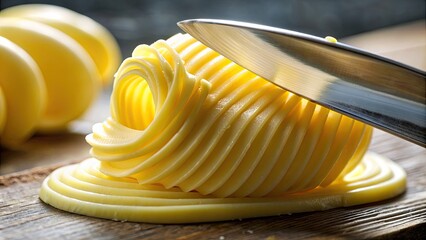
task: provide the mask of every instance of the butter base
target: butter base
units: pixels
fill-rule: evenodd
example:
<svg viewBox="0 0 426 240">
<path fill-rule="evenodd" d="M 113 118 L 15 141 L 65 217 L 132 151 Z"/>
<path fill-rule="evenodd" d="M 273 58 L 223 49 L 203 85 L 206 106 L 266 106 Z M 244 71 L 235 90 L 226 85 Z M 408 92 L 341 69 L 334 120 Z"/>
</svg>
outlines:
<svg viewBox="0 0 426 240">
<path fill-rule="evenodd" d="M 304 192 L 290 193 L 275 197 L 232 197 L 220 198 L 209 195 L 203 195 L 197 192 L 184 192 L 176 187 L 167 189 L 162 186 L 154 184 L 141 185 L 133 178 L 118 178 L 105 175 L 99 171 L 100 162 L 92 157 L 78 164 L 67 166 L 56 170 L 44 180 L 40 192 L 40 200 L 56 208 L 66 211 L 83 215 L 120 221 L 125 221 L 170 224 L 220 221 L 271 216 L 302 212 L 321 211 L 329 209 L 364 204 L 392 198 L 404 192 L 406 184 L 406 174 L 402 168 L 388 159 L 374 153 L 368 152 L 358 166 L 348 174 L 325 187 L 320 187 Z"/>
</svg>

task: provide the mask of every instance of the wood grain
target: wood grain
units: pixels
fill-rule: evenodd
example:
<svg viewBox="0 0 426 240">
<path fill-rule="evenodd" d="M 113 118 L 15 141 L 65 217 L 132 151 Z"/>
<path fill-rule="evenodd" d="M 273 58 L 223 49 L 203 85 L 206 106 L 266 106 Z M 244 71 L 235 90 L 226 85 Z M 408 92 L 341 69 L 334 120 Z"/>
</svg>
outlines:
<svg viewBox="0 0 426 240">
<path fill-rule="evenodd" d="M 402 166 L 408 172 L 408 187 L 406 193 L 396 198 L 382 202 L 353 207 L 336 209 L 320 212 L 305 213 L 272 217 L 213 223 L 177 225 L 162 225 L 126 222 L 118 222 L 77 215 L 58 210 L 44 204 L 38 198 L 38 192 L 42 179 L 51 171 L 64 163 L 48 167 L 37 168 L 0 177 L 0 239 L 121 239 L 269 239 L 345 239 L 364 239 L 369 238 L 390 239 L 406 237 L 412 239 L 423 239 L 426 227 L 426 150 L 418 146 L 377 130 L 370 149 L 392 159 Z"/>
</svg>

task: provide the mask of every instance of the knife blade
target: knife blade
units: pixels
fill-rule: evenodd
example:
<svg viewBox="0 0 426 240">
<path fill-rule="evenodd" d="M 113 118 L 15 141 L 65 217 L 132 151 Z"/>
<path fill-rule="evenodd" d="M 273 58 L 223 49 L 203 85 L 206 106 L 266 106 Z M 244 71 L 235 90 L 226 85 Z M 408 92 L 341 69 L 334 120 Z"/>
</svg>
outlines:
<svg viewBox="0 0 426 240">
<path fill-rule="evenodd" d="M 426 148 L 426 72 L 403 64 L 341 43 L 333 43 L 319 37 L 279 28 L 251 23 L 212 19 L 192 19 L 178 22 L 179 27 L 204 44 L 243 67 L 284 89 L 304 97 L 316 103 L 422 146 Z"/>
</svg>

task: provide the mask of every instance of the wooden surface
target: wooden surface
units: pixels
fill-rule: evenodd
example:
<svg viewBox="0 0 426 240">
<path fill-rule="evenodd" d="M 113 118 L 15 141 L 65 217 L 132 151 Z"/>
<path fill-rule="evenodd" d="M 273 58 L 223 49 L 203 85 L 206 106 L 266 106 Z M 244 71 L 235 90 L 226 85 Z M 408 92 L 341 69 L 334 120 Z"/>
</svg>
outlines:
<svg viewBox="0 0 426 240">
<path fill-rule="evenodd" d="M 402 166 L 408 172 L 408 187 L 406 193 L 396 198 L 387 201 L 360 206 L 325 211 L 246 220 L 204 224 L 174 225 L 161 225 L 125 222 L 117 222 L 72 214 L 55 209 L 42 203 L 38 198 L 38 192 L 42 180 L 54 169 L 60 166 L 80 161 L 89 156 L 88 151 L 89 147 L 85 142 L 84 137 L 90 130 L 92 123 L 103 120 L 108 114 L 108 101 L 109 91 L 106 91 L 88 114 L 73 126 L 70 132 L 51 136 L 35 136 L 27 143 L 13 150 L 0 149 L 0 239 L 143 239 L 297 239 L 324 239 L 337 238 L 361 239 L 368 238 L 391 239 L 405 238 L 414 239 L 425 239 L 426 233 L 426 150 L 420 147 L 380 131 L 375 131 L 370 149 L 393 160 Z M 425 20 L 416 23 L 355 37 L 347 40 L 349 43 L 425 69 L 424 62 L 426 56 L 423 52 L 412 49 L 424 48 L 426 35 Z M 391 42 L 385 47 L 379 42 Z M 397 43 L 402 44 L 405 48 L 398 47 Z"/>
<path fill-rule="evenodd" d="M 69 239 L 180 239 L 290 239 L 312 238 L 319 239 L 341 238 L 362 239 L 368 238 L 391 239 L 406 237 L 413 239 L 423 239 L 426 227 L 426 150 L 420 147 L 377 130 L 370 149 L 392 159 L 403 167 L 408 172 L 408 187 L 405 194 L 390 200 L 356 207 L 342 208 L 320 212 L 306 213 L 264 218 L 203 224 L 173 225 L 162 225 L 126 222 L 117 222 L 72 214 L 55 209 L 42 203 L 38 198 L 38 192 L 42 179 L 55 168 L 63 164 L 59 163 L 51 167 L 41 167 L 0 177 L 0 239 L 58 239 L 62 237 Z"/>
</svg>

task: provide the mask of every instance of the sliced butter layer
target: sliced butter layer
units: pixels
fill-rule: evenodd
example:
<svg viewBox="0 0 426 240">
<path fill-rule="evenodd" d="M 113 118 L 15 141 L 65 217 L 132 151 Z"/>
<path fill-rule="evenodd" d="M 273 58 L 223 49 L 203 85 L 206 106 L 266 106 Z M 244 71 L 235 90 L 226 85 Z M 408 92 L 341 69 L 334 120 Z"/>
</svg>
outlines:
<svg viewBox="0 0 426 240">
<path fill-rule="evenodd" d="M 178 34 L 166 41 L 158 41 L 151 45 L 140 45 L 134 51 L 132 57 L 125 60 L 117 72 L 111 97 L 111 117 L 93 126 L 93 133 L 87 136 L 93 158 L 78 165 L 57 170 L 44 182 L 40 195 L 42 200 L 58 208 L 91 216 L 123 220 L 165 223 L 176 223 L 224 220 L 274 215 L 295 212 L 321 210 L 382 200 L 396 195 L 404 191 L 405 175 L 402 170 L 388 160 L 374 154 L 365 155 L 371 138 L 372 128 L 360 122 L 327 109 L 281 89 L 237 65 L 203 45 L 187 35 Z"/>
</svg>

